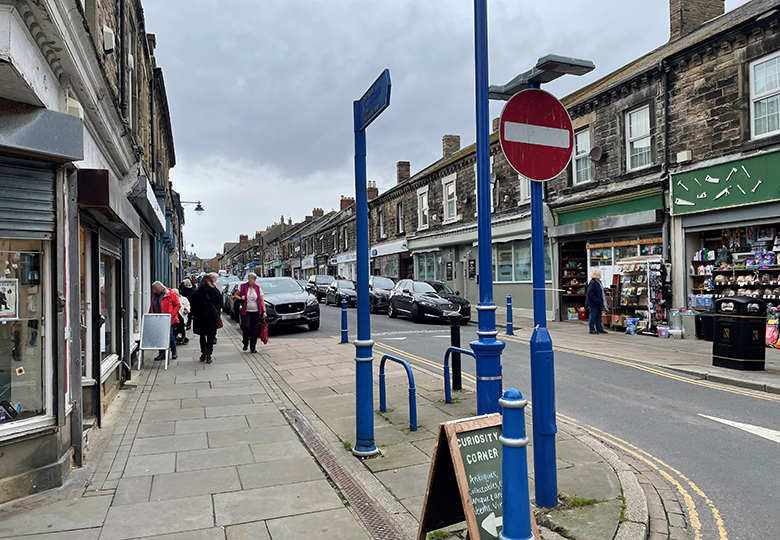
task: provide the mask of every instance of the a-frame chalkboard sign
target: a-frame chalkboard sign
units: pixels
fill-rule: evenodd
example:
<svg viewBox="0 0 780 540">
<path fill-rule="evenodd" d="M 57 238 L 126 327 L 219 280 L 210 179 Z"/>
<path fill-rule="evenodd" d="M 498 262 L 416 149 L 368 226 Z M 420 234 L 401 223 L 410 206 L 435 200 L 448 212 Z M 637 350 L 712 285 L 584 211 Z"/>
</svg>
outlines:
<svg viewBox="0 0 780 540">
<path fill-rule="evenodd" d="M 425 540 L 428 533 L 466 520 L 470 540 L 495 540 L 502 529 L 503 516 L 502 507 L 502 445 L 499 439 L 502 428 L 502 417 L 499 413 L 445 422 L 439 425 L 419 527 L 417 540 Z M 537 539 L 539 534 L 532 516 L 532 531 Z"/>
</svg>

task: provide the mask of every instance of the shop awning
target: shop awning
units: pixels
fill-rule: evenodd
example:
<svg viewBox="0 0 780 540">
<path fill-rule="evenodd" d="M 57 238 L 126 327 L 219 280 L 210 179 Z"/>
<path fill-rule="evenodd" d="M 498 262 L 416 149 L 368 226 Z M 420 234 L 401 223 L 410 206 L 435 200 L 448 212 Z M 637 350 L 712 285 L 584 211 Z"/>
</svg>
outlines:
<svg viewBox="0 0 780 540">
<path fill-rule="evenodd" d="M 655 224 L 659 224 L 664 222 L 664 214 L 663 210 L 658 209 L 607 217 L 581 222 L 572 223 L 553 227 L 549 227 L 547 233 L 549 237 L 556 238 L 572 236 L 601 231 L 610 231 L 618 229 L 623 229 Z"/>
<path fill-rule="evenodd" d="M 151 227 L 154 232 L 159 233 L 165 232 L 165 216 L 156 197 L 149 180 L 145 175 L 141 175 L 135 188 L 132 195 L 133 204 L 137 210 L 145 220 Z"/>
<path fill-rule="evenodd" d="M 29 157 L 37 157 L 60 163 L 83 160 L 84 153 L 83 134 L 83 121 L 79 118 L 66 114 L 40 108 L 18 105 L 0 115 L 0 150 L 16 153 L 20 152 Z"/>
<path fill-rule="evenodd" d="M 80 208 L 88 212 L 105 228 L 120 238 L 140 238 L 140 218 L 133 207 L 124 195 L 116 181 L 111 178 L 108 170 L 100 169 L 79 169 L 78 174 L 78 203 Z"/>
</svg>

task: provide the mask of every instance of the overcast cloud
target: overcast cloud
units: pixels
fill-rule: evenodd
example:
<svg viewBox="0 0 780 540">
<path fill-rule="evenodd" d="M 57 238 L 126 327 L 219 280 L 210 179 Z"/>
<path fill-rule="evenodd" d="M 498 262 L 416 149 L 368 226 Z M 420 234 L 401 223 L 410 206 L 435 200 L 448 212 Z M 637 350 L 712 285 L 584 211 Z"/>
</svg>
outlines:
<svg viewBox="0 0 780 540">
<path fill-rule="evenodd" d="M 460 134 L 463 146 L 474 142 L 473 1 L 457 0 L 145 0 L 146 31 L 157 34 L 157 63 L 163 68 L 173 124 L 177 163 L 171 174 L 174 185 L 184 200 L 201 200 L 206 211 L 199 217 L 186 206 L 185 239 L 201 257 L 212 257 L 228 241 L 237 241 L 239 233 L 252 235 L 285 216 L 298 222 L 316 206 L 328 210 L 338 207 L 340 196 L 354 193 L 353 173 L 352 104 L 387 66 L 393 82 L 391 106 L 368 130 L 368 177 L 383 191 L 395 184 L 395 162 L 411 160 L 413 174 L 441 157 L 441 135 Z M 549 0 L 543 1 L 489 0 L 490 83 L 502 84 L 533 65 L 537 58 L 549 52 L 592 60 L 598 69 L 584 77 L 565 77 L 544 87 L 561 97 L 665 43 L 668 38 L 668 0 Z M 746 0 L 726 0 L 726 9 L 732 9 Z M 499 115 L 501 104 L 492 103 L 491 118 Z"/>
</svg>

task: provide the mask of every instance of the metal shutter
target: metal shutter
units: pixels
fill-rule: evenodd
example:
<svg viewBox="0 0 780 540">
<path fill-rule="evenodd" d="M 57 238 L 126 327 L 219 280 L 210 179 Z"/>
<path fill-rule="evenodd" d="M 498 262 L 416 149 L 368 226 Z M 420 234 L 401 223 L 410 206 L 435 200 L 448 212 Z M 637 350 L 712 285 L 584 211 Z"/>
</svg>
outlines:
<svg viewBox="0 0 780 540">
<path fill-rule="evenodd" d="M 101 253 L 117 259 L 121 259 L 121 248 L 122 244 L 119 238 L 106 230 L 101 228 L 99 234 L 100 235 L 99 242 L 100 251 Z"/>
<path fill-rule="evenodd" d="M 55 174 L 54 165 L 43 162 L 0 156 L 0 237 L 11 238 L 51 239 L 56 229 L 55 200 Z"/>
</svg>

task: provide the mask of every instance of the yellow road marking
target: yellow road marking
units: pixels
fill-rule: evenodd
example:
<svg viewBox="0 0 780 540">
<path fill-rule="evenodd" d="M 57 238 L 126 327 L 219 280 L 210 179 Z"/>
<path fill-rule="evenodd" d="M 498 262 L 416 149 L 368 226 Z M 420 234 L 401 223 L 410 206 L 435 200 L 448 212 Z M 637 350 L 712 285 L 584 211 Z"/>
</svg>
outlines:
<svg viewBox="0 0 780 540">
<path fill-rule="evenodd" d="M 436 368 L 441 371 L 443 368 L 443 360 L 441 364 L 435 362 L 393 347 L 381 342 L 375 342 L 376 345 L 387 350 L 395 355 L 399 356 L 402 358 L 408 358 L 424 364 L 428 366 Z M 462 372 L 462 378 L 472 383 L 476 383 L 476 378 L 468 373 Z"/>
<path fill-rule="evenodd" d="M 626 441 L 592 426 L 586 426 L 571 417 L 558 413 L 558 417 L 567 423 L 573 425 L 610 444 L 617 447 L 652 467 L 677 488 L 681 494 L 688 509 L 690 519 L 696 540 L 701 539 L 701 522 L 693 499 L 690 494 L 679 481 L 661 467 L 664 467 L 676 475 L 684 482 L 698 495 L 703 499 L 710 509 L 718 529 L 720 540 L 729 540 L 722 517 L 712 501 L 700 488 L 685 475 L 678 470 L 645 451 Z"/>
<path fill-rule="evenodd" d="M 760 399 L 767 401 L 780 402 L 780 396 L 776 396 L 764 393 L 736 387 L 731 387 L 707 381 L 691 379 L 677 374 L 671 373 L 635 362 L 584 351 L 580 351 L 563 347 L 554 346 L 553 350 L 588 357 L 630 367 L 670 379 L 706 388 L 718 390 L 738 395 Z M 528 341 L 516 338 L 510 336 L 502 335 L 501 339 L 521 344 L 529 344 Z"/>
</svg>

